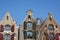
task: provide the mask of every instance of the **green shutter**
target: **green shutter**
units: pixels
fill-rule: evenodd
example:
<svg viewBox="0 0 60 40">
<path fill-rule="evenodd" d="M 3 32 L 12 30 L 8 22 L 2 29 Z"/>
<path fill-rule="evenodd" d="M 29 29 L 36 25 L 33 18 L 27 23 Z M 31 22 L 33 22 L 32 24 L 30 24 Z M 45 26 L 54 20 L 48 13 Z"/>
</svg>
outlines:
<svg viewBox="0 0 60 40">
<path fill-rule="evenodd" d="M 34 21 L 33 26 L 33 30 L 36 30 L 36 23 Z"/>
<path fill-rule="evenodd" d="M 33 38 L 36 39 L 37 32 L 35 30 L 33 33 Z"/>
<path fill-rule="evenodd" d="M 24 39 L 28 38 L 27 37 L 27 33 L 28 32 L 24 31 Z"/>
<path fill-rule="evenodd" d="M 27 28 L 27 22 L 24 22 L 24 30 L 28 29 Z"/>
</svg>

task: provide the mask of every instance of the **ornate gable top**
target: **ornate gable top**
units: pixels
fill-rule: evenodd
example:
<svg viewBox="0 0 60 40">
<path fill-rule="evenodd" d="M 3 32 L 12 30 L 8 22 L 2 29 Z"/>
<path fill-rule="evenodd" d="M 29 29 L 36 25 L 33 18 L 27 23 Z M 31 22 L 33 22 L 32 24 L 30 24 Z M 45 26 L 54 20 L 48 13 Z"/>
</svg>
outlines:
<svg viewBox="0 0 60 40">
<path fill-rule="evenodd" d="M 28 15 L 32 15 L 32 10 L 28 10 L 27 13 Z"/>
</svg>

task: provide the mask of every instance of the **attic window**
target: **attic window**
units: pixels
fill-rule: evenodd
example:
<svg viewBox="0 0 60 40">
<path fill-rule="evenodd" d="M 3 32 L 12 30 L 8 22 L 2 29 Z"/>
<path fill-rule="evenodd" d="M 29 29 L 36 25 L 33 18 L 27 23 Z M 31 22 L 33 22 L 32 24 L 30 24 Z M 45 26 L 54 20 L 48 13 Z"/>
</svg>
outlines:
<svg viewBox="0 0 60 40">
<path fill-rule="evenodd" d="M 30 14 L 28 17 L 29 22 L 31 19 Z"/>
<path fill-rule="evenodd" d="M 31 18 L 29 14 L 28 18 Z"/>
<path fill-rule="evenodd" d="M 9 16 L 7 16 L 7 20 L 9 20 Z"/>
</svg>

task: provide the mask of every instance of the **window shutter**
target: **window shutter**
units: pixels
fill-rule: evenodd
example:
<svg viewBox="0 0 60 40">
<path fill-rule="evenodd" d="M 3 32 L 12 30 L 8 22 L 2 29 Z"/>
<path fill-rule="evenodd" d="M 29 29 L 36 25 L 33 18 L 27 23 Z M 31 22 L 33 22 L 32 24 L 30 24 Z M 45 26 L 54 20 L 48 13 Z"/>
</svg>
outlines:
<svg viewBox="0 0 60 40">
<path fill-rule="evenodd" d="M 11 30 L 13 33 L 14 31 L 14 25 L 12 25 Z"/>
<path fill-rule="evenodd" d="M 33 33 L 33 38 L 36 39 L 36 38 L 37 34 L 36 36 L 37 32 L 35 30 Z"/>
<path fill-rule="evenodd" d="M 4 28 L 2 24 L 1 26 L 1 32 L 5 31 L 4 30 Z"/>
<path fill-rule="evenodd" d="M 28 29 L 27 28 L 27 24 L 28 23 L 24 22 L 24 30 Z"/>
<path fill-rule="evenodd" d="M 0 33 L 0 40 L 3 40 L 3 34 Z"/>
<path fill-rule="evenodd" d="M 14 40 L 14 34 L 11 35 L 11 40 Z"/>
<path fill-rule="evenodd" d="M 0 26 L 0 33 L 1 31 L 1 24 Z"/>
<path fill-rule="evenodd" d="M 47 32 L 46 35 L 46 40 L 49 40 L 49 36 Z"/>
<path fill-rule="evenodd" d="M 28 38 L 27 37 L 27 33 L 28 32 L 24 31 L 24 39 Z"/>
<path fill-rule="evenodd" d="M 33 24 L 33 30 L 36 30 L 36 23 L 35 22 L 31 24 Z"/>
<path fill-rule="evenodd" d="M 55 40 L 59 40 L 59 36 L 57 32 L 55 35 Z"/>
</svg>

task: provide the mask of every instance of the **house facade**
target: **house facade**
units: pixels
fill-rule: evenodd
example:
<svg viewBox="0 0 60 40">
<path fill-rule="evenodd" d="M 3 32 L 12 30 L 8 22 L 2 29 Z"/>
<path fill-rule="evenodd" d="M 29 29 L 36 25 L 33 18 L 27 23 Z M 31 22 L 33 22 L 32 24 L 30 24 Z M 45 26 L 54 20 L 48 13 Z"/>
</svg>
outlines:
<svg viewBox="0 0 60 40">
<path fill-rule="evenodd" d="M 41 25 L 40 32 L 39 31 L 40 36 L 40 40 L 60 40 L 60 31 L 59 30 L 60 28 L 53 16 L 52 17 L 51 13 L 48 13 L 48 16 Z"/>
<path fill-rule="evenodd" d="M 0 22 L 0 40 L 18 40 L 18 31 L 17 33 L 18 29 L 15 22 L 11 16 L 10 16 L 9 12 L 6 12 L 6 14 Z"/>
<path fill-rule="evenodd" d="M 37 22 L 32 15 L 32 10 L 29 10 L 25 13 L 27 13 L 27 15 L 24 20 L 21 24 L 19 29 L 20 31 L 19 30 L 20 34 L 19 40 L 37 40 L 37 32 L 39 32 L 35 29 L 37 29 Z M 39 25 L 40 25 L 40 24 L 39 23 Z"/>
<path fill-rule="evenodd" d="M 54 17 L 54 15 L 53 17 L 51 13 L 48 13 L 48 14 L 47 18 L 43 21 L 39 18 L 35 19 L 33 15 L 33 11 L 31 10 L 29 10 L 25 13 L 27 14 L 23 21 L 19 26 L 19 29 L 16 23 L 12 17 L 11 17 L 9 12 L 6 12 L 5 16 L 3 18 L 0 22 L 0 40 L 60 40 L 60 27 L 56 21 Z"/>
</svg>

